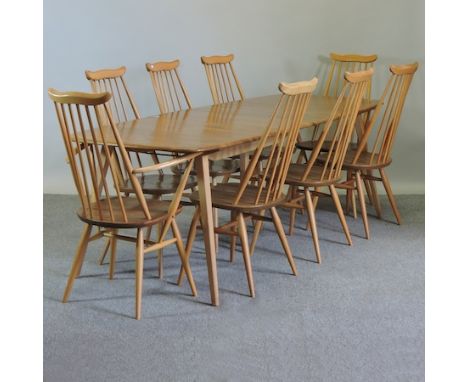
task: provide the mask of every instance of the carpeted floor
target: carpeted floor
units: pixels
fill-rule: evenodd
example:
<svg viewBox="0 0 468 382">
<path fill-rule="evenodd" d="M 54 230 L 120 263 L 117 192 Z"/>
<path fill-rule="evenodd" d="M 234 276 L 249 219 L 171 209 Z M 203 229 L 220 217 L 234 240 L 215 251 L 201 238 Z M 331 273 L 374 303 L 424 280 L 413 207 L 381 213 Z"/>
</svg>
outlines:
<svg viewBox="0 0 468 382">
<path fill-rule="evenodd" d="M 257 298 L 249 298 L 242 260 L 239 251 L 234 264 L 228 262 L 228 243 L 222 239 L 218 259 L 221 307 L 211 307 L 202 240 L 197 237 L 191 262 L 200 297 L 192 298 L 187 282 L 180 288 L 174 284 L 179 267 L 175 246 L 165 249 L 164 280 L 158 280 L 156 255 L 148 254 L 145 263 L 142 321 L 134 321 L 134 247 L 128 243 L 119 243 L 116 276 L 112 282 L 107 277 L 108 267 L 96 265 L 103 242 L 98 240 L 90 245 L 80 278 L 76 282 L 68 305 L 60 302 L 74 251 L 81 232 L 81 223 L 74 214 L 79 199 L 69 196 L 45 195 L 44 200 L 44 381 L 62 381 L 331 381 L 424 381 L 424 196 L 399 196 L 398 201 L 403 219 L 403 226 L 370 217 L 371 240 L 364 240 L 361 220 L 348 219 L 354 242 L 352 247 L 347 246 L 336 215 L 326 202 L 320 205 L 317 218 L 322 251 L 322 265 L 316 265 L 310 235 L 305 229 L 305 216 L 298 215 L 296 234 L 289 239 L 299 272 L 297 277 L 290 275 L 288 264 L 272 225 L 267 224 L 260 237 L 253 261 Z M 187 207 L 178 220 L 185 236 L 193 209 Z M 384 217 L 394 221 L 388 204 L 384 203 Z M 283 212 L 283 222 L 289 221 Z"/>
</svg>

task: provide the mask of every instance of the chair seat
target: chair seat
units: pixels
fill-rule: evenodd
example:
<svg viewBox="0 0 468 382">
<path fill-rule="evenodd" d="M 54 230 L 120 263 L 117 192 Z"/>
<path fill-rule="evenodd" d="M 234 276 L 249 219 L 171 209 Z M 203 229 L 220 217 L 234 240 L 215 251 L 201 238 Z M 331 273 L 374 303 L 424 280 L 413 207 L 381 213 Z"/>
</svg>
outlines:
<svg viewBox="0 0 468 382">
<path fill-rule="evenodd" d="M 152 219 L 147 219 L 142 210 L 141 205 L 136 197 L 131 196 L 127 197 L 122 197 L 122 199 L 127 216 L 127 220 L 125 220 L 120 207 L 120 202 L 118 197 L 109 198 L 112 208 L 114 218 L 112 219 L 108 203 L 106 199 L 91 203 L 91 217 L 85 215 L 81 207 L 77 212 L 78 217 L 83 221 L 89 224 L 102 227 L 117 228 L 138 228 L 152 225 L 157 223 L 166 219 L 169 206 L 171 202 L 154 199 L 147 199 L 147 205 Z M 182 208 L 180 205 L 175 214 L 181 213 Z M 99 215 L 99 207 L 101 210 L 101 215 Z"/>
<path fill-rule="evenodd" d="M 296 147 L 301 150 L 311 151 L 317 146 L 318 140 L 307 140 L 309 141 L 304 141 L 296 143 Z M 321 151 L 328 152 L 330 149 L 331 143 L 332 141 L 328 140 L 324 141 L 322 146 Z M 357 144 L 355 143 L 351 143 L 350 146 L 351 149 L 357 149 Z"/>
<path fill-rule="evenodd" d="M 312 187 L 323 186 L 327 186 L 331 184 L 335 184 L 340 181 L 340 177 L 328 179 L 330 172 L 328 168 L 322 178 L 324 167 L 319 164 L 313 166 L 308 176 L 305 180 L 301 180 L 307 166 L 306 164 L 291 164 L 288 170 L 288 173 L 286 179 L 286 184 L 298 186 L 303 186 L 303 185 Z"/>
<path fill-rule="evenodd" d="M 147 194 L 156 195 L 161 195 L 173 193 L 175 192 L 181 180 L 181 174 L 152 174 L 150 175 L 138 176 L 138 178 L 142 187 L 143 193 Z M 121 192 L 126 192 L 133 193 L 134 191 L 131 181 L 128 178 L 121 187 Z M 186 184 L 186 188 L 192 188 L 196 187 L 197 183 L 196 177 L 190 176 Z"/>
<path fill-rule="evenodd" d="M 374 154 L 364 151 L 361 153 L 356 163 L 354 164 L 352 163 L 356 154 L 356 150 L 351 148 L 346 154 L 346 155 L 343 167 L 345 169 L 374 169 L 386 167 L 391 164 L 392 160 L 391 157 L 385 161 L 379 159 L 379 153 Z"/>
<path fill-rule="evenodd" d="M 256 210 L 269 208 L 279 204 L 286 199 L 286 195 L 282 193 L 280 198 L 272 202 L 265 203 L 266 189 L 261 195 L 257 203 L 256 199 L 258 190 L 258 187 L 249 185 L 245 190 L 238 204 L 233 205 L 240 187 L 240 183 L 221 183 L 211 188 L 212 204 L 214 207 L 232 210 Z M 198 191 L 192 193 L 189 197 L 192 201 L 198 203 L 200 199 Z"/>
</svg>

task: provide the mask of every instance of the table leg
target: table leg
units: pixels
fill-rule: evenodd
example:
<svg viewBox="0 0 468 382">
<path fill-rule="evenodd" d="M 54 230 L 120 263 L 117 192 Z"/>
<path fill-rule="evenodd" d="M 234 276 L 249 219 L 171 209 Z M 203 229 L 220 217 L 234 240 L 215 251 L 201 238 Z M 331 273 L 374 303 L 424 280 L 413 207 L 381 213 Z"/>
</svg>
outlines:
<svg viewBox="0 0 468 382">
<path fill-rule="evenodd" d="M 217 273 L 216 254 L 215 246 L 214 229 L 211 194 L 209 167 L 209 161 L 207 155 L 196 157 L 195 162 L 195 168 L 197 173 L 198 187 L 200 198 L 200 214 L 202 225 L 205 247 L 211 296 L 212 305 L 219 306 L 219 297 Z"/>
<path fill-rule="evenodd" d="M 249 161 L 249 153 L 244 153 L 240 154 L 240 173 L 242 177 L 245 173 L 245 172 L 247 169 Z"/>
</svg>

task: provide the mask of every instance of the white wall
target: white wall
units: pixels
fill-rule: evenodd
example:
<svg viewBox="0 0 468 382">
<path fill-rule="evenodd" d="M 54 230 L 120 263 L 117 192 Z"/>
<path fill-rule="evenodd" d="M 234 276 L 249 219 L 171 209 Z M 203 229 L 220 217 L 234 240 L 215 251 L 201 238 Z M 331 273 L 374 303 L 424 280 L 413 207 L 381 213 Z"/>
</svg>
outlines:
<svg viewBox="0 0 468 382">
<path fill-rule="evenodd" d="M 317 74 L 323 79 L 324 61 L 329 52 L 379 54 L 374 85 L 374 96 L 380 95 L 388 76 L 387 66 L 392 63 L 407 63 L 418 61 L 420 65 L 409 94 L 394 152 L 394 162 L 389 171 L 395 193 L 424 193 L 424 0 L 288 0 L 174 0 L 170 1 L 150 0 L 131 1 L 127 0 L 44 0 L 44 193 L 75 193 L 69 170 L 64 160 L 65 154 L 53 107 L 47 96 L 47 88 L 89 91 L 89 85 L 84 77 L 84 70 L 127 65 L 127 81 L 135 96 L 142 116 L 158 114 L 148 74 L 144 67 L 145 62 L 178 58 L 182 61 L 181 72 L 195 107 L 209 104 L 211 100 L 204 72 L 199 59 L 201 55 L 235 53 L 235 66 L 247 97 L 251 97 L 276 93 L 278 82 L 308 79 Z"/>
</svg>

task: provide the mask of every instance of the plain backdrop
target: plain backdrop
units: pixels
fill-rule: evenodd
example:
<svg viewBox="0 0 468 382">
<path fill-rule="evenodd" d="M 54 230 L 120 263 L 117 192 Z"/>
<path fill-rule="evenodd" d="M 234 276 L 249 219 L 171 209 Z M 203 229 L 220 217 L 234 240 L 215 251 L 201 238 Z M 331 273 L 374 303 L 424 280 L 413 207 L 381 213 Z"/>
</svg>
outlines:
<svg viewBox="0 0 468 382">
<path fill-rule="evenodd" d="M 236 70 L 247 97 L 276 94 L 278 82 L 310 79 L 316 74 L 323 83 L 328 52 L 369 54 L 375 53 L 379 56 L 373 86 L 373 98 L 379 97 L 389 76 L 388 65 L 419 61 L 420 66 L 409 92 L 393 154 L 393 163 L 388 172 L 396 194 L 424 193 L 424 0 L 354 0 L 350 1 L 328 0 L 236 0 L 174 0 L 170 1 L 148 0 L 133 1 L 123 0 L 78 1 L 44 0 L 43 150 L 43 189 L 44 193 L 76 194 L 68 166 L 65 162 L 65 154 L 53 106 L 47 95 L 47 89 L 90 91 L 90 86 L 83 75 L 85 70 L 117 67 L 123 65 L 127 67 L 127 82 L 136 99 L 142 116 L 159 114 L 145 63 L 150 61 L 181 59 L 180 73 L 189 91 L 194 107 L 210 104 L 211 99 L 200 57 L 204 55 L 234 53 Z"/>
</svg>

